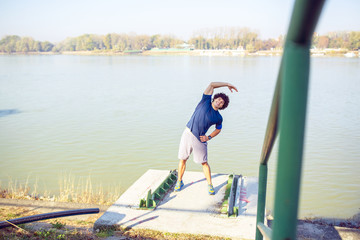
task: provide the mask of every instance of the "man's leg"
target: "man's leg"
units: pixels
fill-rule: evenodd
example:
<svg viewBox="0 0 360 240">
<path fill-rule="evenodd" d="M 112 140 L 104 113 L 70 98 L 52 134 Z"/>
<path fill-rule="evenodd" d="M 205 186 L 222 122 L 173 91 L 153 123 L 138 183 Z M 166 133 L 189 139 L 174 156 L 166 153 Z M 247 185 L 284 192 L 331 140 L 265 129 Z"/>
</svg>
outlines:
<svg viewBox="0 0 360 240">
<path fill-rule="evenodd" d="M 203 170 L 208 183 L 208 192 L 210 195 L 214 195 L 215 193 L 215 191 L 212 184 L 211 176 L 211 172 L 209 164 L 206 162 L 201 164 L 203 165 Z"/>
<path fill-rule="evenodd" d="M 178 174 L 178 181 L 181 181 L 185 171 L 186 167 L 186 160 L 181 160 L 179 161 Z"/>
<path fill-rule="evenodd" d="M 191 133 L 189 129 L 185 129 L 182 135 L 180 142 L 178 156 L 179 161 L 178 168 L 178 181 L 181 181 L 186 168 L 186 162 L 190 155 L 192 151 L 191 140 L 191 136 L 193 136 Z"/>
<path fill-rule="evenodd" d="M 179 192 L 177 191 L 181 191 L 182 187 L 183 189 L 184 184 L 182 180 L 183 175 L 185 171 L 186 165 L 186 160 L 181 160 L 181 158 L 179 162 L 178 177 L 177 182 L 175 186 L 174 191 Z"/>
<path fill-rule="evenodd" d="M 205 163 L 202 163 L 203 169 L 204 174 L 209 185 L 212 184 L 211 175 L 211 170 L 209 164 L 207 162 L 203 162 Z"/>
</svg>

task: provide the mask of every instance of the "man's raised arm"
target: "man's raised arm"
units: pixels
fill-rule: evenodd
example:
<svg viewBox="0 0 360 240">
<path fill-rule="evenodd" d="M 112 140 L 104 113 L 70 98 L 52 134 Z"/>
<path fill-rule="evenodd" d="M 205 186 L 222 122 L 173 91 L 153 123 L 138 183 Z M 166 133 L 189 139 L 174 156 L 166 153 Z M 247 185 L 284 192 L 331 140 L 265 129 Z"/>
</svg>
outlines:
<svg viewBox="0 0 360 240">
<path fill-rule="evenodd" d="M 210 83 L 208 87 L 205 89 L 204 94 L 207 95 L 212 95 L 215 88 L 226 87 L 228 87 L 231 92 L 234 92 L 231 90 L 236 90 L 234 91 L 238 92 L 237 88 L 231 84 L 230 83 L 222 82 L 214 82 Z"/>
</svg>

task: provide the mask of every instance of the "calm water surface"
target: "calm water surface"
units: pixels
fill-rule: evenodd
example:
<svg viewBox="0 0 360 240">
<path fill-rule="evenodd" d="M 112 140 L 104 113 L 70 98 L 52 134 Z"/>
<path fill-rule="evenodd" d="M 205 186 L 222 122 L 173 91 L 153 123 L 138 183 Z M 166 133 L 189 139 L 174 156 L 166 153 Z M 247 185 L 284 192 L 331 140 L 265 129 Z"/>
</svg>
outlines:
<svg viewBox="0 0 360 240">
<path fill-rule="evenodd" d="M 242 174 L 248 176 L 257 176 L 260 155 L 271 102 L 281 57 L 201 57 L 179 56 L 60 56 L 0 56 L 0 179 L 3 186 L 13 179 L 21 183 L 28 181 L 31 187 L 37 182 L 38 188 L 56 193 L 59 189 L 59 182 L 66 173 L 79 178 L 90 177 L 94 185 L 120 185 L 122 192 L 149 168 L 167 170 L 177 168 L 177 152 L 181 134 L 204 90 L 211 81 L 229 81 L 238 87 L 239 93 L 230 94 L 231 100 L 229 108 L 222 112 L 224 120 L 222 133 L 209 143 L 209 159 L 213 172 Z M 312 62 L 300 207 L 300 216 L 351 217 L 360 211 L 360 125 L 360 58 L 312 58 Z M 268 207 L 272 208 L 276 166 L 277 150 L 276 144 L 269 163 Z M 190 161 L 186 170 L 201 171 L 201 167 Z M 229 92 L 224 88 L 216 91 Z"/>
</svg>

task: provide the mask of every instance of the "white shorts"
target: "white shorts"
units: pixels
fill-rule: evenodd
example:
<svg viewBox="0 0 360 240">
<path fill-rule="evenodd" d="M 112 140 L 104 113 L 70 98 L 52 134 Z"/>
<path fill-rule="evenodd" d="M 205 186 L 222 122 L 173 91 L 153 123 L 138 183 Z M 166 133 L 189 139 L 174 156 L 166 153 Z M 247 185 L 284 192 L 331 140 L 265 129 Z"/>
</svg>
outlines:
<svg viewBox="0 0 360 240">
<path fill-rule="evenodd" d="M 186 128 L 183 133 L 181 139 L 179 149 L 178 158 L 182 160 L 188 160 L 188 159 L 193 151 L 194 152 L 193 157 L 194 162 L 200 164 L 207 162 L 207 142 L 202 142 L 193 135 L 189 128 Z"/>
</svg>

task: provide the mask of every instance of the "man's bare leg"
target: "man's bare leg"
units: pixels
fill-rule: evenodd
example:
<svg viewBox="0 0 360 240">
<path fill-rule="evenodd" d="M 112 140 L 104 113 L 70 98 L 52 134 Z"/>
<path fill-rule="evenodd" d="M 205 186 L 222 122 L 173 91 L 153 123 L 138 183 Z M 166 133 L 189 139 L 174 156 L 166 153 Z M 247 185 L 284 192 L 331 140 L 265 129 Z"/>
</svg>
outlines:
<svg viewBox="0 0 360 240">
<path fill-rule="evenodd" d="M 202 163 L 203 169 L 204 174 L 209 185 L 212 184 L 211 174 L 211 170 L 209 165 L 206 161 L 205 163 Z"/>
<path fill-rule="evenodd" d="M 186 167 L 186 160 L 181 160 L 179 161 L 178 174 L 178 181 L 181 181 L 185 171 Z"/>
</svg>

